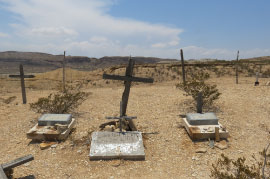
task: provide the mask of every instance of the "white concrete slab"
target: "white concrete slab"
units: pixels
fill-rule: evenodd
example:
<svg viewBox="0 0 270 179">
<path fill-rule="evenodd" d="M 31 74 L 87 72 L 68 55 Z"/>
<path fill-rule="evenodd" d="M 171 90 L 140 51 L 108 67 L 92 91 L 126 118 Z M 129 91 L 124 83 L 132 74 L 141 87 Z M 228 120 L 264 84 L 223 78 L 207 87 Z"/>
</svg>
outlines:
<svg viewBox="0 0 270 179">
<path fill-rule="evenodd" d="M 218 125 L 218 119 L 215 114 L 216 113 L 210 112 L 206 113 L 188 113 L 186 116 L 186 118 L 190 125 Z"/>
<path fill-rule="evenodd" d="M 142 136 L 141 132 L 134 131 L 130 131 L 131 132 L 96 132 L 92 133 L 92 138 L 90 152 L 90 160 L 100 160 L 117 159 L 138 160 L 145 160 L 145 156 L 143 143 Z"/>
<path fill-rule="evenodd" d="M 38 120 L 38 125 L 41 126 L 54 126 L 56 124 L 69 125 L 72 120 L 72 115 L 70 114 L 43 114 Z"/>
</svg>

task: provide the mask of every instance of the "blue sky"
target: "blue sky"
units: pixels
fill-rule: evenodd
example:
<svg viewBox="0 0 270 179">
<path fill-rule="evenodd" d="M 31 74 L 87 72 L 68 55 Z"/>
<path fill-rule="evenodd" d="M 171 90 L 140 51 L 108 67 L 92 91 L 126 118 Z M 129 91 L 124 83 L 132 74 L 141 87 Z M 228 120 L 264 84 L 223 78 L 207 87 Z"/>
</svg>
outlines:
<svg viewBox="0 0 270 179">
<path fill-rule="evenodd" d="M 270 55 L 270 10 L 270 0 L 264 0 L 185 0 L 79 0 L 75 1 L 69 0 L 0 0 L 0 51 L 12 50 L 25 51 L 34 51 L 59 54 L 66 50 L 68 55 L 78 55 L 94 57 L 111 56 L 150 56 L 166 58 L 179 58 L 179 49 L 184 48 L 185 59 L 200 58 L 235 59 L 237 50 L 240 50 L 240 58 L 247 58 Z"/>
</svg>

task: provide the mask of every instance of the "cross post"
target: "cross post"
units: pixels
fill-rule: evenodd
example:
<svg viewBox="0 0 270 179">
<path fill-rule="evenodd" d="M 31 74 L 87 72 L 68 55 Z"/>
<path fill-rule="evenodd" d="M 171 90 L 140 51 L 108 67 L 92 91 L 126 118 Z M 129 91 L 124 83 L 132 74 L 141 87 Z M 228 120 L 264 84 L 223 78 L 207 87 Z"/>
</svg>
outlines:
<svg viewBox="0 0 270 179">
<path fill-rule="evenodd" d="M 119 121 L 119 127 L 121 133 L 122 131 L 122 120 L 125 119 L 123 120 L 128 120 L 137 119 L 137 117 L 135 116 L 121 116 L 122 112 L 122 100 L 120 103 L 120 116 L 118 117 L 106 117 L 106 119 L 118 119 Z"/>
<path fill-rule="evenodd" d="M 133 129 L 134 127 L 134 125 L 130 123 L 132 123 L 132 119 L 129 119 L 126 114 L 128 101 L 131 85 L 132 81 L 136 82 L 153 83 L 154 80 L 151 78 L 147 78 L 135 77 L 131 76 L 133 75 L 133 70 L 135 62 L 134 59 L 130 58 L 129 61 L 128 65 L 126 68 L 125 76 L 103 74 L 103 79 L 107 79 L 124 81 L 125 88 L 123 93 L 122 95 L 122 99 L 120 105 L 120 126 L 122 123 L 121 119 L 130 120 L 129 125 L 133 125 Z"/>
</svg>

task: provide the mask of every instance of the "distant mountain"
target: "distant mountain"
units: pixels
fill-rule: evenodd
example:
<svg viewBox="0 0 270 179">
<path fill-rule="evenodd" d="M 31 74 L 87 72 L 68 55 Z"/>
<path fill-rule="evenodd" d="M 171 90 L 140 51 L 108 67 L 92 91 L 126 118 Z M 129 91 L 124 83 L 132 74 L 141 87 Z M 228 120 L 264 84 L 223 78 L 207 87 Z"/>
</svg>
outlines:
<svg viewBox="0 0 270 179">
<path fill-rule="evenodd" d="M 45 53 L 31 52 L 25 52 L 7 51 L 5 52 L 0 52 L 0 74 L 13 73 L 18 72 L 19 64 L 23 64 L 26 73 L 35 73 L 44 72 L 56 69 L 62 67 L 63 55 L 54 55 Z M 117 65 L 123 64 L 127 64 L 129 58 L 127 55 L 126 57 L 116 56 L 108 57 L 108 56 L 100 58 L 91 58 L 83 56 L 66 56 L 66 66 L 71 68 L 85 71 L 89 71 L 94 70 L 98 68 L 104 68 Z M 178 61 L 175 59 L 165 59 L 150 57 L 131 57 L 136 60 L 136 64 L 155 63 L 159 63 L 163 61 L 170 62 Z"/>
</svg>

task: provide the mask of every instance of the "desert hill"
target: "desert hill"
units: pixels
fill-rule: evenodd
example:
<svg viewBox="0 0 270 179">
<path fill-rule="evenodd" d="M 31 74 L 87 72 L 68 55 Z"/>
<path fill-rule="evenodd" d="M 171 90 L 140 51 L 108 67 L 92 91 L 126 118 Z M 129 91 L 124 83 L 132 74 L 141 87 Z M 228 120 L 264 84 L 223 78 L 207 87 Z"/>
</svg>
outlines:
<svg viewBox="0 0 270 179">
<path fill-rule="evenodd" d="M 2 74 L 9 73 L 13 73 L 18 71 L 18 67 L 21 62 L 25 67 L 25 71 L 29 73 L 39 73 L 57 69 L 58 68 L 62 67 L 63 55 L 55 55 L 43 53 L 33 52 L 24 52 L 8 51 L 6 52 L 0 52 L 0 73 Z M 66 66 L 71 68 L 80 70 L 85 71 L 91 71 L 100 68 L 104 68 L 117 65 L 124 64 L 128 63 L 128 56 L 123 57 L 119 56 L 115 56 L 111 57 L 107 56 L 100 58 L 91 58 L 83 56 L 66 56 Z M 151 57 L 131 57 L 135 59 L 137 64 L 156 63 L 164 61 L 169 62 L 176 61 L 176 59 L 163 59 Z"/>
<path fill-rule="evenodd" d="M 62 67 L 63 55 L 54 55 L 45 53 L 33 52 L 25 52 L 9 51 L 4 52 L 0 52 L 0 74 L 4 74 L 17 73 L 19 64 L 23 64 L 26 73 L 40 73 L 49 71 L 57 69 Z M 83 71 L 92 71 L 98 69 L 104 69 L 108 67 L 123 65 L 127 64 L 129 56 L 106 56 L 101 58 L 97 58 L 82 56 L 66 56 L 66 67 Z M 180 65 L 180 61 L 176 59 L 165 59 L 153 57 L 131 57 L 136 60 L 136 64 L 176 64 Z M 219 64 L 232 66 L 234 63 L 234 61 L 230 61 L 214 59 L 205 59 L 197 60 L 191 59 L 193 60 L 185 60 L 190 65 L 194 65 L 201 64 L 205 66 L 215 65 L 219 65 Z M 245 59 L 240 59 L 239 63 L 248 63 L 265 64 L 269 64 L 270 60 L 270 56 L 266 56 L 262 57 L 257 57 Z"/>
</svg>

